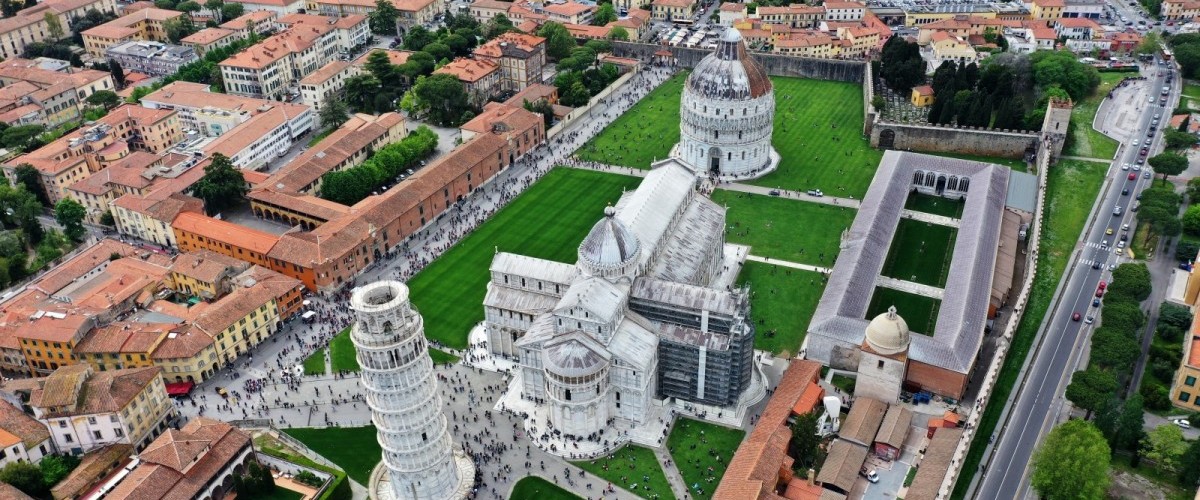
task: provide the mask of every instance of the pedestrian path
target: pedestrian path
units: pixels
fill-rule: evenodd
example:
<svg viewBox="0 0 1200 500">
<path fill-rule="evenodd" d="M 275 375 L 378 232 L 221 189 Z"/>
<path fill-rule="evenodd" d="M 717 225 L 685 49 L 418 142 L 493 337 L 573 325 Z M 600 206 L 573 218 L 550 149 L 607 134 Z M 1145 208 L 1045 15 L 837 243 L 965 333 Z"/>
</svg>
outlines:
<svg viewBox="0 0 1200 500">
<path fill-rule="evenodd" d="M 901 212 L 901 217 L 929 223 L 956 228 L 960 227 L 960 221 L 959 219 L 917 211 L 903 209 Z"/>
<path fill-rule="evenodd" d="M 682 477 L 678 470 L 674 467 L 674 463 L 670 455 L 666 446 L 650 448 L 652 449 L 667 480 L 676 498 L 685 498 L 687 491 L 686 481 Z"/>
<path fill-rule="evenodd" d="M 829 274 L 831 271 L 829 268 L 798 263 L 777 259 L 772 259 L 768 257 L 764 257 L 752 255 L 748 255 L 747 260 L 764 263 L 779 265 L 786 267 L 825 274 Z"/>
<path fill-rule="evenodd" d="M 910 281 L 883 276 L 876 277 L 876 285 L 914 294 L 941 300 L 944 295 L 944 289 L 926 285 Z"/>
</svg>

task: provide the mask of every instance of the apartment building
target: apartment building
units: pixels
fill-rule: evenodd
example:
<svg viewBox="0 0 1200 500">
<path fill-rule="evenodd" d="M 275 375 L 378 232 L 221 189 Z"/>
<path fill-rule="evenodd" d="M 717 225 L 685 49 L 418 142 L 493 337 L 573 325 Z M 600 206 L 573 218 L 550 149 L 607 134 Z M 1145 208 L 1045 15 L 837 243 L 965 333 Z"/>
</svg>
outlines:
<svg viewBox="0 0 1200 500">
<path fill-rule="evenodd" d="M 935 67 L 946 61 L 957 63 L 969 64 L 975 62 L 977 55 L 971 45 L 961 38 L 942 32 L 932 34 L 931 43 L 933 58 L 934 59 L 929 63 Z"/>
<path fill-rule="evenodd" d="M 199 57 L 193 47 L 178 45 L 173 45 L 150 41 L 128 41 L 111 46 L 104 52 L 108 59 L 117 61 L 123 69 L 148 75 L 161 77 L 171 75 L 179 71 L 180 67 L 197 61 Z"/>
<path fill-rule="evenodd" d="M 161 188 L 145 196 L 124 195 L 117 198 L 109 205 L 119 234 L 130 236 L 167 248 L 175 248 L 177 244 L 171 224 L 179 214 L 184 212 L 203 213 L 203 202 L 196 198 L 168 189 Z M 202 172 L 204 163 L 195 167 Z"/>
<path fill-rule="evenodd" d="M 278 16 L 282 16 L 303 11 L 306 7 L 304 0 L 230 0 L 231 3 L 237 3 L 243 5 L 245 12 L 268 11 Z"/>
<path fill-rule="evenodd" d="M 469 5 L 469 12 L 472 17 L 481 23 L 485 23 L 496 16 L 501 14 L 507 15 L 513 3 L 497 0 L 477 0 Z"/>
<path fill-rule="evenodd" d="M 1033 0 L 1030 4 L 1030 18 L 1036 20 L 1050 20 L 1062 18 L 1066 8 L 1066 4 L 1065 0 Z"/>
<path fill-rule="evenodd" d="M 653 0 L 650 5 L 653 20 L 668 22 L 676 20 L 691 20 L 695 15 L 697 4 L 694 0 Z"/>
<path fill-rule="evenodd" d="M 251 33 L 262 35 L 279 29 L 279 25 L 275 21 L 281 15 L 271 10 L 258 10 L 256 11 L 249 11 L 238 17 L 220 24 L 218 28 L 234 31 L 243 38 L 248 38 Z"/>
<path fill-rule="evenodd" d="M 1087 18 L 1061 18 L 1051 22 L 1058 36 L 1062 38 L 1077 40 L 1087 40 L 1098 39 L 1102 37 L 1104 33 L 1103 29 L 1098 23 L 1091 19 Z"/>
<path fill-rule="evenodd" d="M 774 41 L 773 51 L 780 53 L 804 57 L 831 58 L 838 57 L 841 53 L 841 42 L 823 32 L 815 31 L 801 32 L 791 33 Z"/>
<path fill-rule="evenodd" d="M 84 31 L 82 35 L 85 50 L 92 56 L 98 58 L 106 58 L 106 52 L 110 47 L 132 41 L 143 41 L 166 42 L 168 38 L 165 27 L 165 23 L 170 20 L 185 15 L 183 12 L 156 8 L 144 8 Z"/>
<path fill-rule="evenodd" d="M 192 48 L 198 56 L 203 57 L 205 53 L 212 50 L 230 45 L 237 41 L 244 39 L 245 35 L 240 31 L 216 27 L 201 30 L 180 40 L 181 45 Z"/>
<path fill-rule="evenodd" d="M 152 353 L 172 334 L 183 326 L 175 323 L 148 323 L 136 321 L 114 323 L 90 330 L 72 351 L 81 363 L 85 363 L 100 372 L 125 369 L 153 367 Z"/>
<path fill-rule="evenodd" d="M 817 28 L 826 17 L 826 8 L 822 6 L 810 6 L 802 4 L 793 4 L 793 5 L 774 7 L 760 7 L 757 11 L 758 19 L 765 23 L 786 25 L 792 28 Z"/>
<path fill-rule="evenodd" d="M 590 24 L 597 7 L 593 5 L 588 5 L 569 0 L 562 3 L 544 3 L 541 10 L 548 16 L 548 20 L 562 24 Z"/>
<path fill-rule="evenodd" d="M 1161 3 L 1160 10 L 1161 19 L 1174 21 L 1185 20 L 1190 20 L 1200 16 L 1200 1 L 1196 0 L 1165 0 Z"/>
<path fill-rule="evenodd" d="M 229 158 L 236 167 L 248 170 L 257 170 L 265 166 L 271 161 L 283 156 L 299 138 L 311 130 L 315 129 L 316 116 L 308 106 L 286 103 L 272 103 L 263 105 L 249 112 L 249 117 L 230 131 L 217 137 L 201 148 L 205 157 L 220 153 Z M 204 113 L 200 113 L 197 116 L 204 120 Z"/>
<path fill-rule="evenodd" d="M 350 50 L 360 38 L 364 43 L 367 36 L 365 16 L 357 16 L 338 19 L 307 15 L 294 15 L 278 21 L 282 24 L 290 24 L 288 28 L 223 61 L 219 65 L 228 92 L 232 94 L 277 99 L 293 92 L 298 94 L 299 81 Z"/>
<path fill-rule="evenodd" d="M 340 46 L 339 52 L 365 44 L 371 35 L 368 17 L 364 15 L 350 14 L 338 17 L 334 17 L 311 14 L 291 14 L 277 19 L 275 23 L 284 28 L 288 28 L 300 25 L 324 26 L 329 25 L 334 27 Z"/>
<path fill-rule="evenodd" d="M 433 74 L 448 74 L 457 78 L 462 84 L 472 106 L 480 107 L 498 93 L 500 88 L 501 72 L 499 66 L 493 62 L 485 59 L 456 58 L 455 60 L 435 70 Z"/>
<path fill-rule="evenodd" d="M 319 114 L 322 105 L 328 98 L 340 96 L 345 80 L 361 73 L 361 67 L 346 61 L 337 60 L 327 64 L 315 72 L 309 75 L 300 81 L 300 90 L 302 103 L 310 107 Z"/>
<path fill-rule="evenodd" d="M 477 60 L 488 61 L 500 67 L 500 83 L 501 91 L 517 92 L 532 84 L 542 83 L 542 71 L 545 64 L 545 38 L 519 33 L 509 32 L 501 35 L 476 48 L 474 54 Z"/>
<path fill-rule="evenodd" d="M 355 114 L 327 137 L 279 169 L 250 194 L 253 210 L 261 217 L 279 217 L 281 214 L 274 214 L 268 204 L 256 205 L 257 201 L 254 197 L 254 192 L 260 189 L 285 193 L 315 195 L 319 192 L 323 175 L 333 171 L 339 171 L 359 165 L 385 145 L 399 141 L 407 136 L 406 124 L 402 115 L 392 112 L 377 115 Z"/>
<path fill-rule="evenodd" d="M 94 9 L 98 12 L 116 14 L 116 0 L 46 0 L 19 11 L 15 15 L 0 20 L 0 59 L 7 59 L 20 56 L 28 44 L 39 42 L 50 41 L 50 33 L 47 16 L 56 17 L 66 36 L 74 35 L 74 20 L 83 17 L 89 9 Z"/>
<path fill-rule="evenodd" d="M 167 396 L 159 366 L 100 372 L 85 363 L 57 369 L 48 376 L 39 378 L 10 380 L 0 385 L 6 399 L 26 401 L 34 416 L 49 428 L 52 440 L 59 451 L 78 455 L 100 447 L 116 443 L 130 444 L 139 451 L 169 427 L 169 422 L 177 417 L 177 412 Z"/>
<path fill-rule="evenodd" d="M 18 58 L 13 58 L 0 63 L 0 121 L 13 125 L 37 124 L 51 128 L 80 119 L 87 97 L 99 90 L 114 90 L 114 83 L 109 73 L 93 70 L 81 70 L 67 66 L 60 71 L 45 68 L 37 61 Z"/>
<path fill-rule="evenodd" d="M 180 254 L 170 267 L 171 288 L 181 294 L 200 297 L 206 300 L 212 300 L 224 296 L 232 289 L 232 278 L 249 268 L 248 263 L 225 255 L 205 250 Z"/>
<path fill-rule="evenodd" d="M 19 461 L 38 463 L 41 458 L 54 452 L 54 445 L 50 440 L 50 432 L 43 424 L 10 402 L 0 400 L 0 467 Z M 0 489 L 0 497 L 4 497 L 5 493 Z"/>
<path fill-rule="evenodd" d="M 863 20 L 867 12 L 867 7 L 863 4 L 858 2 L 836 1 L 828 1 L 824 3 L 825 17 L 826 21 L 845 22 L 858 22 Z"/>
<path fill-rule="evenodd" d="M 204 165 L 198 157 L 173 153 L 158 155 L 142 151 L 135 151 L 66 188 L 69 196 L 87 208 L 87 221 L 98 225 L 104 213 L 110 212 L 116 200 L 124 196 L 145 197 L 160 190 L 183 192 L 204 176 Z"/>
</svg>

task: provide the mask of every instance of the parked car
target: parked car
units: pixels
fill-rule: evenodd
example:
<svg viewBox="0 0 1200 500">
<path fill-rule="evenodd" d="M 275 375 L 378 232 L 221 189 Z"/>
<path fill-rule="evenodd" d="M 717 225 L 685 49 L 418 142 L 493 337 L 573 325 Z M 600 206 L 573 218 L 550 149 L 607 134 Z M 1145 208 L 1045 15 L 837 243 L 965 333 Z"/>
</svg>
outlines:
<svg viewBox="0 0 1200 500">
<path fill-rule="evenodd" d="M 1171 422 L 1184 429 L 1190 429 L 1191 427 L 1190 422 L 1186 419 L 1176 419 Z"/>
</svg>

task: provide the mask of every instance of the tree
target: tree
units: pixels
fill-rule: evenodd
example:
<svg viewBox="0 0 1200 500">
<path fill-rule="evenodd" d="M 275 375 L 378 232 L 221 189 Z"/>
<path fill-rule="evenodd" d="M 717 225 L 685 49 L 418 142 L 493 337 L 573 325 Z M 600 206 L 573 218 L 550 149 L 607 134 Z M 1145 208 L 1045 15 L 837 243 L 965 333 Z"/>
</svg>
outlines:
<svg viewBox="0 0 1200 500">
<path fill-rule="evenodd" d="M 1111 373 L 1100 370 L 1094 367 L 1090 367 L 1086 370 L 1077 372 L 1073 374 L 1071 382 L 1066 389 L 1065 396 L 1076 406 L 1087 411 L 1086 418 L 1090 419 L 1093 412 L 1100 409 L 1111 395 L 1116 391 L 1118 385 L 1116 379 Z"/>
<path fill-rule="evenodd" d="M 119 62 L 113 59 L 109 59 L 108 62 L 109 69 L 117 89 L 125 88 L 126 80 L 124 71 Z"/>
<path fill-rule="evenodd" d="M 106 90 L 101 90 L 95 92 L 85 100 L 90 104 L 110 108 L 114 107 L 120 103 L 120 97 L 114 92 Z"/>
<path fill-rule="evenodd" d="M 1190 443 L 1186 452 L 1179 459 L 1178 477 L 1180 484 L 1187 488 L 1191 488 L 1200 484 L 1200 440 L 1195 440 Z"/>
<path fill-rule="evenodd" d="M 344 82 L 345 102 L 356 111 L 364 111 L 373 106 L 372 97 L 379 89 L 380 85 L 379 80 L 370 74 L 361 74 L 347 78 Z"/>
<path fill-rule="evenodd" d="M 40 182 L 41 175 L 34 167 L 27 163 L 18 166 L 15 170 L 15 176 L 18 184 L 23 186 L 27 192 L 35 195 L 42 206 L 48 206 L 49 204 Z"/>
<path fill-rule="evenodd" d="M 1190 133 L 1167 127 L 1163 129 L 1163 132 L 1166 148 L 1175 150 L 1187 148 L 1196 144 L 1198 140 L 1196 136 Z"/>
<path fill-rule="evenodd" d="M 1189 330 L 1192 320 L 1192 315 L 1189 308 L 1168 302 L 1163 302 L 1160 306 L 1157 327 L 1157 333 L 1165 340 L 1172 342 L 1177 342 L 1182 341 L 1184 334 Z"/>
<path fill-rule="evenodd" d="M 1164 152 L 1149 158 L 1148 162 L 1154 169 L 1156 173 L 1162 174 L 1164 182 L 1170 176 L 1177 175 L 1186 170 L 1188 166 L 1187 158 L 1179 154 L 1175 153 Z"/>
<path fill-rule="evenodd" d="M 217 23 L 220 24 L 224 20 L 222 9 L 224 6 L 223 0 L 206 0 L 203 7 L 213 14 L 216 18 Z"/>
<path fill-rule="evenodd" d="M 1031 481 L 1034 488 L 1046 500 L 1058 500 L 1086 498 L 1103 498 L 1109 482 L 1110 450 L 1102 435 L 1092 423 L 1082 420 L 1069 420 L 1053 429 L 1035 453 L 1032 462 L 1033 471 Z"/>
<path fill-rule="evenodd" d="M 179 44 L 182 39 L 193 34 L 198 30 L 195 26 L 190 16 L 181 16 L 164 21 L 164 29 L 169 40 L 174 44 Z"/>
<path fill-rule="evenodd" d="M 536 104 L 526 100 L 523 101 L 523 107 L 528 111 L 540 114 L 543 118 L 544 122 L 544 127 L 548 129 L 551 127 L 554 119 L 553 107 L 548 100 L 538 100 Z"/>
<path fill-rule="evenodd" d="M 373 33 L 384 35 L 396 35 L 396 21 L 400 14 L 398 10 L 390 1 L 384 0 L 376 0 L 375 5 L 375 9 L 368 15 L 370 27 Z"/>
<path fill-rule="evenodd" d="M 1114 449 L 1136 451 L 1144 433 L 1144 418 L 1143 397 L 1139 394 L 1133 394 L 1125 402 L 1118 420 L 1117 430 L 1114 437 Z"/>
<path fill-rule="evenodd" d="M 1140 353 L 1140 346 L 1134 336 L 1129 333 L 1105 326 L 1098 329 L 1093 333 L 1092 344 L 1090 354 L 1090 362 L 1100 367 L 1112 370 L 1128 370 L 1136 361 Z"/>
<path fill-rule="evenodd" d="M 1101 311 L 1101 321 L 1104 326 L 1124 333 L 1131 336 L 1135 336 L 1137 331 L 1145 324 L 1146 319 L 1145 315 L 1136 303 L 1124 297 L 1114 296 L 1107 299 Z"/>
<path fill-rule="evenodd" d="M 221 8 L 221 15 L 223 19 L 231 20 L 240 17 L 244 12 L 244 5 L 237 3 L 226 3 Z"/>
<path fill-rule="evenodd" d="M 406 50 L 418 51 L 422 50 L 425 46 L 436 41 L 436 37 L 423 26 L 418 25 L 410 28 L 404 37 L 403 46 Z"/>
<path fill-rule="evenodd" d="M 575 81 L 567 90 L 563 95 L 561 99 L 564 105 L 575 107 L 586 105 L 590 99 L 590 95 L 587 88 L 583 84 L 581 81 Z"/>
<path fill-rule="evenodd" d="M 62 39 L 65 34 L 63 27 L 57 15 L 51 12 L 46 12 L 43 18 L 52 41 L 57 41 Z"/>
<path fill-rule="evenodd" d="M 1087 97 L 1099 84 L 1100 80 L 1098 71 L 1093 67 L 1077 60 L 1073 53 L 1066 51 L 1056 51 L 1044 50 L 1035 52 L 1028 56 L 1031 64 L 1034 81 L 1043 91 L 1054 86 L 1060 87 L 1068 94 L 1070 98 L 1078 102 Z"/>
<path fill-rule="evenodd" d="M 4 130 L 0 135 L 0 146 L 12 149 L 31 149 L 36 146 L 36 137 L 46 131 L 43 125 L 31 124 L 29 125 L 22 125 L 12 126 Z"/>
<path fill-rule="evenodd" d="M 205 202 L 206 210 L 210 213 L 217 213 L 228 207 L 232 206 L 243 200 L 247 191 L 245 179 L 229 158 L 220 153 L 214 153 L 209 165 L 205 167 L 205 175 L 193 185 L 193 194 Z"/>
<path fill-rule="evenodd" d="M 546 52 L 547 56 L 555 60 L 566 58 L 576 46 L 575 41 L 566 28 L 560 24 L 555 22 L 547 22 L 539 28 L 537 35 L 547 39 Z"/>
<path fill-rule="evenodd" d="M 615 9 L 611 3 L 601 3 L 593 16 L 591 24 L 597 26 L 603 26 L 618 19 L 618 17 Z"/>
<path fill-rule="evenodd" d="M 1141 302 L 1149 297 L 1152 288 L 1150 272 L 1144 263 L 1127 263 L 1119 266 L 1112 272 L 1112 285 L 1108 289 L 1108 293 L 1128 297 L 1137 302 Z"/>
<path fill-rule="evenodd" d="M 79 465 L 81 459 L 77 456 L 63 454 L 65 455 L 50 455 L 43 458 L 39 463 L 39 467 L 42 473 L 44 482 L 48 487 L 56 484 L 64 478 Z"/>
<path fill-rule="evenodd" d="M 819 434 L 819 414 L 815 412 L 810 412 L 796 417 L 791 427 L 792 435 L 791 448 L 796 459 L 794 466 L 800 469 L 806 469 L 814 466 L 819 457 L 821 438 Z"/>
<path fill-rule="evenodd" d="M 176 4 L 176 10 L 186 13 L 190 16 L 196 12 L 200 11 L 203 7 L 197 2 L 193 0 L 185 0 Z"/>
<path fill-rule="evenodd" d="M 55 207 L 55 217 L 57 222 L 62 226 L 67 237 L 74 241 L 82 241 L 83 236 L 87 233 L 82 223 L 88 212 L 85 207 L 71 198 L 64 198 L 57 203 Z"/>
<path fill-rule="evenodd" d="M 422 79 L 413 87 L 414 95 L 422 104 L 431 122 L 443 126 L 455 126 L 459 125 L 464 112 L 470 108 L 468 97 L 462 85 L 455 76 L 447 74 L 434 74 Z"/>
<path fill-rule="evenodd" d="M 890 88 L 899 92 L 908 92 L 914 86 L 924 81 L 925 77 L 925 63 L 920 56 L 920 49 L 917 43 L 908 41 L 901 37 L 891 37 L 885 44 L 881 50 L 880 57 L 880 76 Z M 951 64 L 948 70 L 942 70 L 939 66 L 939 70 L 945 76 L 946 71 L 952 71 L 956 68 Z"/>
<path fill-rule="evenodd" d="M 504 14 L 497 14 L 489 20 L 483 28 L 483 34 L 484 38 L 490 40 L 502 34 L 516 30 L 510 19 Z"/>
<path fill-rule="evenodd" d="M 454 56 L 453 50 L 445 44 L 440 42 L 434 42 L 426 45 L 422 50 L 428 53 L 438 60 L 448 59 Z"/>
<path fill-rule="evenodd" d="M 629 41 L 629 34 L 627 30 L 623 27 L 619 26 L 615 26 L 609 31 L 608 37 L 610 40 L 621 41 Z"/>
<path fill-rule="evenodd" d="M 1162 47 L 1161 38 L 1157 31 L 1149 31 L 1143 36 L 1142 40 L 1135 49 L 1135 53 L 1143 55 L 1153 55 L 1158 53 Z"/>
<path fill-rule="evenodd" d="M 323 101 L 319 115 L 319 119 L 322 127 L 328 129 L 339 127 L 349 119 L 349 109 L 345 102 L 333 96 L 327 96 Z"/>
<path fill-rule="evenodd" d="M 1198 254 L 1200 254 L 1200 242 L 1199 242 L 1182 239 L 1176 243 L 1175 256 L 1176 260 L 1183 262 L 1191 261 L 1195 261 Z"/>
<path fill-rule="evenodd" d="M 1149 432 L 1142 441 L 1142 453 L 1144 457 L 1154 462 L 1157 469 L 1169 473 L 1177 472 L 1181 460 L 1188 449 L 1188 445 L 1183 438 L 1182 430 L 1174 424 L 1159 425 Z"/>
<path fill-rule="evenodd" d="M 37 498 L 49 497 L 49 487 L 45 484 L 41 470 L 37 465 L 23 461 L 18 461 L 7 464 L 0 472 L 0 481 L 10 484 L 30 496 Z"/>
</svg>

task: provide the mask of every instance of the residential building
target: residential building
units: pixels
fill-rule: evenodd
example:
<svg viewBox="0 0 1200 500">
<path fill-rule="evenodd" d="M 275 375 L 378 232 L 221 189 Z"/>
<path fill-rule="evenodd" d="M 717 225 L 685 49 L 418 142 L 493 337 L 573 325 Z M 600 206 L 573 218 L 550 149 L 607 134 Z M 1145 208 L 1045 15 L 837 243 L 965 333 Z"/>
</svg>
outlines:
<svg viewBox="0 0 1200 500">
<path fill-rule="evenodd" d="M 542 70 L 545 64 L 545 38 L 519 33 L 508 32 L 501 35 L 476 48 L 474 52 L 476 59 L 489 61 L 500 67 L 500 86 L 502 91 L 516 92 L 530 85 L 542 82 Z"/>
<path fill-rule="evenodd" d="M 300 80 L 337 58 L 339 53 L 347 53 L 351 48 L 364 42 L 369 35 L 365 16 L 352 16 L 334 19 L 317 16 L 296 14 L 277 21 L 290 27 L 218 63 L 227 88 L 230 94 L 277 99 L 287 94 L 299 95 L 298 87 Z"/>
<path fill-rule="evenodd" d="M 278 16 L 282 16 L 303 11 L 306 7 L 304 0 L 230 0 L 231 3 L 237 3 L 242 4 L 246 12 L 264 11 L 268 11 Z"/>
<path fill-rule="evenodd" d="M 345 80 L 361 73 L 361 68 L 347 61 L 336 60 L 329 63 L 300 81 L 300 88 L 302 103 L 310 107 L 319 114 L 322 105 L 326 99 L 340 96 Z"/>
<path fill-rule="evenodd" d="M 773 47 L 774 52 L 805 57 L 826 58 L 834 58 L 841 55 L 842 44 L 832 36 L 820 31 L 805 31 L 791 33 L 775 40 Z"/>
<path fill-rule="evenodd" d="M 676 20 L 692 20 L 695 14 L 697 4 L 695 0 L 653 0 L 650 5 L 653 20 L 668 22 Z"/>
<path fill-rule="evenodd" d="M 154 367 L 152 355 L 162 342 L 185 326 L 173 323 L 148 323 L 136 321 L 123 321 L 93 329 L 73 348 L 73 353 L 81 363 L 86 363 L 99 372 L 124 369 Z"/>
<path fill-rule="evenodd" d="M 212 92 L 208 85 L 179 81 L 175 81 L 140 99 L 141 104 L 147 108 L 177 111 L 182 129 L 206 137 L 218 137 L 246 122 L 266 108 L 280 107 L 290 110 L 290 127 L 298 130 L 306 127 L 306 122 L 311 120 L 311 115 L 304 114 L 304 106 L 268 100 Z"/>
<path fill-rule="evenodd" d="M 82 18 L 90 8 L 102 13 L 117 14 L 117 4 L 115 0 L 46 0 L 20 10 L 14 15 L 0 20 L 0 59 L 7 59 L 21 56 L 27 45 L 33 43 L 51 41 L 49 26 L 46 20 L 48 16 L 56 17 L 66 36 L 74 35 L 74 20 Z"/>
<path fill-rule="evenodd" d="M 159 366 L 109 371 L 95 371 L 87 363 L 59 368 L 46 377 L 5 381 L 0 387 L 7 398 L 25 400 L 32 410 L 33 416 L 46 425 L 58 450 L 77 455 L 99 447 L 115 443 L 131 444 L 135 449 L 142 449 L 166 429 L 177 413 L 167 396 Z"/>
<path fill-rule="evenodd" d="M 837 37 L 841 45 L 841 56 L 849 58 L 863 58 L 874 54 L 880 46 L 880 34 L 876 29 L 867 27 L 854 26 L 852 27 L 838 27 L 836 31 Z"/>
<path fill-rule="evenodd" d="M 245 38 L 243 33 L 239 31 L 216 27 L 211 28 L 206 28 L 184 38 L 180 42 L 182 45 L 193 48 L 198 55 L 203 57 L 205 53 L 214 49 L 224 47 Z"/>
<path fill-rule="evenodd" d="M 48 69 L 39 61 L 14 58 L 0 62 L 0 120 L 11 125 L 37 124 L 52 128 L 70 122 L 79 120 L 87 98 L 98 90 L 115 90 L 110 73 L 93 70 L 72 68 L 63 61 L 64 65 L 54 65 L 55 69 Z"/>
<path fill-rule="evenodd" d="M 75 90 L 79 101 L 84 101 L 98 90 L 115 90 L 110 72 L 75 68 L 65 61 L 43 58 L 32 60 L 20 58 L 11 58 L 0 62 L 0 84 L 5 86 L 20 82 L 30 83 L 42 89 L 65 82 L 70 83 Z"/>
<path fill-rule="evenodd" d="M 733 2 L 727 1 L 720 4 L 718 11 L 718 25 L 725 27 L 732 27 L 733 21 L 747 17 L 747 8 L 745 4 L 738 2 Z M 821 17 L 823 17 L 823 9 L 821 9 Z M 760 19 L 763 13 L 759 12 Z M 803 5 L 796 5 L 799 7 L 803 7 Z"/>
<path fill-rule="evenodd" d="M 183 12 L 156 8 L 145 8 L 89 29 L 82 32 L 84 47 L 91 56 L 102 59 L 106 57 L 106 51 L 112 46 L 132 41 L 147 41 L 164 42 L 168 41 L 165 23 L 170 20 L 185 15 Z"/>
<path fill-rule="evenodd" d="M 413 27 L 420 25 L 428 25 L 433 22 L 436 16 L 444 12 L 447 3 L 437 0 L 392 0 L 400 14 L 396 21 L 398 32 L 402 34 Z"/>
<path fill-rule="evenodd" d="M 608 24 L 606 26 L 611 32 L 612 28 L 618 27 L 622 27 L 628 32 L 630 41 L 637 41 L 642 39 L 646 36 L 647 30 L 651 16 L 651 11 L 642 9 L 630 9 L 627 16 L 619 19 Z"/>
<path fill-rule="evenodd" d="M 97 483 L 106 476 L 115 471 L 122 470 L 136 454 L 132 446 L 121 443 L 114 443 L 97 448 L 85 453 L 77 467 L 50 489 L 54 499 L 69 499 L 82 498 Z"/>
<path fill-rule="evenodd" d="M 1171 388 L 1171 401 L 1177 407 L 1190 411 L 1200 411 L 1200 333 L 1200 320 L 1194 320 L 1191 329 L 1184 338 L 1184 349 L 1179 368 L 1176 373 L 1174 382 Z"/>
<path fill-rule="evenodd" d="M 276 12 L 271 10 L 256 10 L 254 11 L 249 11 L 238 17 L 220 24 L 219 28 L 237 32 L 243 38 L 247 38 L 252 33 L 260 35 L 264 35 L 279 28 L 278 24 L 274 21 L 281 15 Z"/>
<path fill-rule="evenodd" d="M 104 498 L 116 500 L 136 500 L 148 498 L 193 499 L 210 498 L 222 498 L 234 493 L 234 477 L 244 474 L 251 463 L 256 461 L 250 434 L 227 423 L 199 416 L 178 430 L 169 429 L 151 443 L 138 455 L 136 464 L 114 477 Z"/>
<path fill-rule="evenodd" d="M 499 0 L 477 0 L 469 5 L 469 11 L 471 16 L 481 23 L 485 23 L 497 15 L 507 15 L 513 3 Z"/>
<path fill-rule="evenodd" d="M 249 112 L 247 118 L 228 132 L 222 134 L 201 147 L 202 155 L 209 156 L 219 153 L 229 158 L 236 167 L 244 169 L 256 170 L 265 166 L 271 161 L 286 154 L 296 140 L 315 128 L 316 116 L 308 106 L 280 102 L 265 104 Z M 206 109 L 197 114 L 198 119 L 213 127 L 213 120 L 205 117 L 215 114 Z M 215 113 L 218 119 L 225 117 L 225 111 Z"/>
<path fill-rule="evenodd" d="M 39 462 L 41 458 L 54 452 L 54 444 L 50 440 L 50 433 L 46 426 L 11 403 L 6 401 L 0 401 L 0 468 L 12 462 L 23 461 L 33 463 Z M 9 498 L 4 492 L 0 489 L 0 497 Z"/>
<path fill-rule="evenodd" d="M 371 34 L 367 15 L 349 14 L 337 17 L 308 14 L 291 14 L 277 19 L 275 23 L 284 29 L 302 25 L 318 26 L 333 25 L 339 46 L 339 55 L 347 55 L 350 49 L 365 45 Z"/>
<path fill-rule="evenodd" d="M 544 119 L 538 114 L 527 110 L 522 106 L 491 102 L 485 106 L 479 115 L 461 126 L 461 133 L 464 140 L 469 140 L 480 134 L 494 134 L 506 139 L 512 147 L 517 156 L 521 156 L 544 141 Z"/>
<path fill-rule="evenodd" d="M 201 250 L 208 250 L 233 257 L 250 263 L 265 266 L 269 265 L 266 256 L 280 237 L 259 230 L 189 212 L 183 212 L 178 215 L 172 224 L 179 250 L 186 252 Z"/>
<path fill-rule="evenodd" d="M 486 59 L 455 58 L 455 60 L 435 70 L 433 74 L 448 74 L 456 77 L 462 84 L 472 106 L 481 107 L 491 98 L 498 94 L 500 88 L 501 72 L 498 64 Z"/>
<path fill-rule="evenodd" d="M 149 41 L 128 41 L 111 46 L 106 50 L 105 54 L 108 59 L 117 61 L 123 69 L 148 75 L 161 77 L 171 75 L 179 71 L 180 67 L 195 62 L 199 59 L 194 49 L 189 46 L 173 45 Z"/>
<path fill-rule="evenodd" d="M 1030 10 L 1030 18 L 1035 20 L 1048 19 L 1057 19 L 1062 18 L 1066 8 L 1066 4 L 1065 0 L 1032 0 Z"/>
<path fill-rule="evenodd" d="M 1104 32 L 1101 26 L 1094 20 L 1087 18 L 1060 18 L 1052 22 L 1056 33 L 1059 38 L 1073 39 L 1078 40 L 1088 40 L 1101 38 Z"/>
<path fill-rule="evenodd" d="M 1194 0 L 1165 0 L 1161 3 L 1160 10 L 1161 19 L 1174 21 L 1183 20 L 1191 20 L 1200 16 L 1200 1 Z"/>
<path fill-rule="evenodd" d="M 167 248 L 178 247 L 171 224 L 181 212 L 203 213 L 203 202 L 196 198 L 164 189 L 160 189 L 146 196 L 126 195 L 119 197 L 110 204 L 116 227 L 119 234 L 130 236 Z"/>
<path fill-rule="evenodd" d="M 596 5 L 591 5 L 579 3 L 571 0 L 561 3 L 549 2 L 542 4 L 542 11 L 548 16 L 548 20 L 562 24 L 575 24 L 586 25 L 590 24 L 593 16 L 596 9 Z"/>
<path fill-rule="evenodd" d="M 203 176 L 203 168 L 194 168 L 198 162 L 197 158 L 171 153 L 162 156 L 142 151 L 135 151 L 112 163 L 102 170 L 87 176 L 83 179 L 70 185 L 67 189 L 68 196 L 83 205 L 87 210 L 87 221 L 94 224 L 99 224 L 104 214 L 109 211 L 112 202 L 124 195 L 146 196 L 168 182 L 173 186 L 191 186 Z"/>
<path fill-rule="evenodd" d="M 227 294 L 232 288 L 231 280 L 249 267 L 248 263 L 225 255 L 205 250 L 198 250 L 178 255 L 170 267 L 171 288 L 179 293 L 190 296 L 197 296 L 206 300 L 214 300 Z"/>
<path fill-rule="evenodd" d="M 827 1 L 824 3 L 825 15 L 825 20 L 830 21 L 846 21 L 855 22 L 862 21 L 867 11 L 866 6 L 862 3 L 850 1 Z"/>
<path fill-rule="evenodd" d="M 793 28 L 817 28 L 821 22 L 826 20 L 826 6 L 810 6 L 803 4 L 793 4 L 786 6 L 763 6 L 757 10 L 758 19 L 765 23 L 784 25 Z M 730 27 L 732 22 L 745 17 L 744 7 L 737 12 L 743 12 L 742 16 L 734 17 L 730 16 Z M 728 11 L 722 11 L 722 16 Z"/>
<path fill-rule="evenodd" d="M 222 366 L 232 362 L 266 339 L 280 328 L 281 321 L 274 291 L 266 286 L 235 286 L 232 292 L 220 300 L 210 305 L 192 320 L 193 326 L 216 341 L 216 352 Z"/>
<path fill-rule="evenodd" d="M 957 63 L 969 64 L 976 61 L 977 55 L 975 51 L 967 42 L 960 38 L 943 32 L 938 32 L 933 34 L 931 38 L 932 58 L 930 65 L 935 68 L 943 62 L 950 61 Z"/>
</svg>

